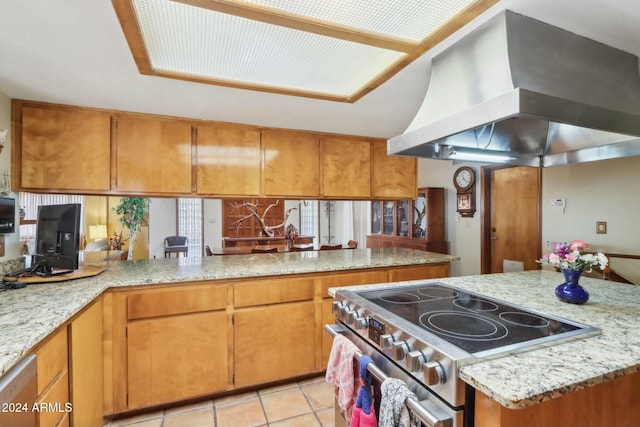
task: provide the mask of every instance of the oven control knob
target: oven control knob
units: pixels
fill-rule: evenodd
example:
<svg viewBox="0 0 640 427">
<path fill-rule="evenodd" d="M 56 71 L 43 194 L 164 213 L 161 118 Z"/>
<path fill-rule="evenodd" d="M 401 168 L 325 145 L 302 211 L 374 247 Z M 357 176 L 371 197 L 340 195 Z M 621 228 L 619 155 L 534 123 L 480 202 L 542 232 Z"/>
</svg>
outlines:
<svg viewBox="0 0 640 427">
<path fill-rule="evenodd" d="M 396 341 L 391 344 L 392 352 L 392 357 L 396 360 L 398 361 L 403 360 L 409 351 L 409 347 L 407 343 L 404 341 Z"/>
<path fill-rule="evenodd" d="M 356 310 L 347 310 L 346 313 L 346 323 L 350 325 L 356 324 L 355 323 L 355 321 L 358 316 L 358 314 Z"/>
<path fill-rule="evenodd" d="M 393 342 L 393 336 L 390 334 L 384 334 L 380 336 L 379 340 L 379 344 L 381 348 L 381 349 L 386 350 L 390 349 Z"/>
<path fill-rule="evenodd" d="M 348 319 L 348 314 L 351 310 L 349 306 L 347 305 L 342 305 L 340 308 L 340 312 L 339 317 L 341 321 L 347 323 Z"/>
<path fill-rule="evenodd" d="M 366 317 L 357 317 L 355 321 L 355 325 L 356 329 L 367 329 L 368 327 L 368 321 Z"/>
<path fill-rule="evenodd" d="M 407 353 L 406 358 L 406 365 L 410 372 L 419 372 L 422 368 L 423 364 L 426 363 L 426 357 L 421 351 L 415 350 Z"/>
<path fill-rule="evenodd" d="M 446 375 L 444 369 L 441 364 L 437 361 L 431 360 L 423 365 L 423 369 L 424 377 L 426 384 L 430 386 L 434 386 L 440 384 L 444 384 L 446 381 Z"/>
<path fill-rule="evenodd" d="M 339 316 L 340 314 L 340 308 L 341 308 L 343 304 L 342 301 L 333 301 L 332 304 L 332 314 Z"/>
</svg>

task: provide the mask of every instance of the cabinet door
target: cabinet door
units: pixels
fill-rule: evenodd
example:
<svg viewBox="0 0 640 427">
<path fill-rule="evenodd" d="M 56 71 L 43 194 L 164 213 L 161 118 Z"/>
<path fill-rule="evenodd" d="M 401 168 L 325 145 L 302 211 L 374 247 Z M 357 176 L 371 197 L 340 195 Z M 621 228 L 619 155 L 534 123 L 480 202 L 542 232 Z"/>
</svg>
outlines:
<svg viewBox="0 0 640 427">
<path fill-rule="evenodd" d="M 177 120 L 144 118 L 135 116 L 120 116 L 117 120 L 117 189 L 124 192 L 143 193 L 156 193 L 189 194 L 191 190 L 191 124 Z"/>
<path fill-rule="evenodd" d="M 20 172 L 21 188 L 34 189 L 105 191 L 110 189 L 110 139 L 111 127 L 109 114 L 104 112 L 69 108 L 44 108 L 22 106 L 22 127 L 20 148 L 21 174 Z"/>
<path fill-rule="evenodd" d="M 263 147 L 265 175 L 265 183 L 264 192 L 266 196 L 319 197 L 319 142 L 317 136 L 310 133 L 272 130 L 264 130 L 263 135 Z"/>
<path fill-rule="evenodd" d="M 70 413 L 72 425 L 77 426 L 99 426 L 103 424 L 103 365 L 102 336 L 103 326 L 102 299 L 99 299 L 70 324 L 70 382 L 71 400 L 74 410 Z"/>
<path fill-rule="evenodd" d="M 415 199 L 417 192 L 417 160 L 414 158 L 399 156 L 387 156 L 387 141 L 374 141 L 371 143 L 372 149 L 372 197 L 378 198 L 409 199 Z"/>
<path fill-rule="evenodd" d="M 260 308 L 236 311 L 234 324 L 235 386 L 239 387 L 270 382 L 313 373 L 321 369 L 316 362 L 316 348 L 315 311 L 313 302 L 302 302 L 273 305 Z"/>
<path fill-rule="evenodd" d="M 68 358 L 68 335 L 66 327 L 62 327 L 59 331 L 52 334 L 44 344 L 40 345 L 36 351 L 37 357 L 37 385 L 38 397 L 37 401 L 38 405 L 42 403 L 47 404 L 57 405 L 61 408 L 65 408 L 65 405 L 69 403 Z M 63 417 L 64 412 L 50 411 L 42 411 L 37 414 L 38 421 L 37 425 L 41 427 L 50 427 L 57 426 Z"/>
<path fill-rule="evenodd" d="M 371 174 L 370 170 L 371 148 L 369 141 L 333 138 L 321 139 L 322 163 L 322 194 L 326 197 L 342 198 L 346 197 L 355 198 L 368 198 L 371 193 Z"/>
<path fill-rule="evenodd" d="M 197 140 L 197 190 L 199 194 L 220 195 L 237 195 L 256 196 L 260 195 L 261 175 L 261 158 L 260 131 L 256 129 L 227 125 L 218 125 L 214 126 L 199 126 Z"/>
<path fill-rule="evenodd" d="M 228 384 L 227 359 L 227 316 L 224 311 L 190 314 L 136 321 L 129 323 L 127 340 L 128 348 L 128 387 L 129 401 L 128 410 L 186 399 L 225 390 Z"/>
</svg>

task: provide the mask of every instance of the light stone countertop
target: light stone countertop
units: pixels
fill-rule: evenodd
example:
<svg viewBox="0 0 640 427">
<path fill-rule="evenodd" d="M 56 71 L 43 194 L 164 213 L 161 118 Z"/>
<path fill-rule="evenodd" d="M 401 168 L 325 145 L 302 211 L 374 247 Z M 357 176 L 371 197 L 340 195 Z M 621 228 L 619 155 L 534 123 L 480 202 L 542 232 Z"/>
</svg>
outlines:
<svg viewBox="0 0 640 427">
<path fill-rule="evenodd" d="M 460 368 L 460 378 L 507 408 L 521 408 L 615 378 L 640 371 L 640 286 L 631 285 L 583 277 L 579 282 L 591 295 L 586 305 L 574 305 L 559 301 L 554 294 L 555 287 L 564 281 L 562 274 L 551 271 L 530 271 L 525 272 L 448 278 L 434 280 L 491 297 L 600 328 L 601 334 L 512 355 L 477 362 Z M 350 287 L 349 290 L 405 285 L 419 282 L 406 282 Z M 331 288 L 328 293 L 335 295 L 336 288 Z"/>
<path fill-rule="evenodd" d="M 179 258 L 112 262 L 106 263 L 106 271 L 94 277 L 54 283 L 29 285 L 25 288 L 0 292 L 0 376 L 18 362 L 30 349 L 81 310 L 108 288 L 214 280 L 326 272 L 333 271 L 415 265 L 448 262 L 460 259 L 456 256 L 399 248 L 379 249 L 346 249 L 342 250 L 218 256 L 199 258 Z"/>
</svg>

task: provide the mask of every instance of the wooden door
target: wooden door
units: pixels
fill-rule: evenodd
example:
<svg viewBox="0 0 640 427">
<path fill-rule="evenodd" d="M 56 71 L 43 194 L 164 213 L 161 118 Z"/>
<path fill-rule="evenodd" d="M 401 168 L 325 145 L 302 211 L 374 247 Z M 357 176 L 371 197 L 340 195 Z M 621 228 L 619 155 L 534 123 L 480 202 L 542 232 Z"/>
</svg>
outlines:
<svg viewBox="0 0 640 427">
<path fill-rule="evenodd" d="M 371 148 L 369 140 L 356 140 L 340 138 L 326 138 L 321 140 L 322 162 L 322 193 L 324 197 L 343 198 L 368 198 L 371 193 L 371 175 L 370 171 L 371 157 Z"/>
<path fill-rule="evenodd" d="M 266 196 L 315 197 L 319 197 L 320 155 L 318 136 L 311 133 L 274 130 L 263 130 L 264 173 L 265 177 L 264 192 Z"/>
<path fill-rule="evenodd" d="M 148 319 L 131 322 L 128 326 L 127 342 L 128 350 L 128 389 L 130 410 L 209 394 L 226 389 L 228 384 L 227 359 L 227 314 L 223 311 L 216 311 Z"/>
<path fill-rule="evenodd" d="M 191 194 L 191 127 L 189 123 L 176 120 L 161 119 L 133 116 L 120 116 L 117 120 L 117 187 L 118 191 L 125 191 L 135 193 L 152 193 Z"/>
<path fill-rule="evenodd" d="M 254 128 L 231 125 L 198 126 L 197 147 L 197 190 L 199 194 L 216 195 L 236 195 L 259 196 L 261 183 L 261 152 L 260 131 Z"/>
<path fill-rule="evenodd" d="M 31 107 L 22 107 L 20 144 L 16 144 L 16 149 L 20 151 L 20 187 L 28 189 L 48 189 L 88 191 L 109 191 L 111 182 L 110 139 L 111 127 L 109 114 L 105 112 L 70 108 Z"/>
<path fill-rule="evenodd" d="M 520 167 L 483 168 L 483 175 L 489 180 L 487 189 L 489 194 L 485 195 L 491 206 L 484 212 L 489 212 L 488 218 L 483 218 L 483 233 L 488 249 L 488 259 L 483 259 L 483 273 L 498 273 L 503 272 L 503 260 L 510 260 L 522 262 L 525 270 L 538 269 L 538 264 L 534 261 L 540 256 L 541 214 L 540 210 L 541 188 L 541 172 L 540 168 Z"/>
<path fill-rule="evenodd" d="M 309 374 L 321 370 L 316 359 L 316 336 L 315 303 L 309 302 L 278 304 L 235 312 L 234 333 L 235 386 L 240 387 L 271 382 Z"/>
</svg>

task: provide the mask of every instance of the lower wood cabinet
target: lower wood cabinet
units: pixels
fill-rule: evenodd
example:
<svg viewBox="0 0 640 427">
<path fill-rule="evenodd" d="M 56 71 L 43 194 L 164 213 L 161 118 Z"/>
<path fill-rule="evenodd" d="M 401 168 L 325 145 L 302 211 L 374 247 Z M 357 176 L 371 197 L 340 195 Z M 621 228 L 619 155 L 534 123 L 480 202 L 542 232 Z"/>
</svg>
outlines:
<svg viewBox="0 0 640 427">
<path fill-rule="evenodd" d="M 102 298 L 99 298 L 80 314 L 69 326 L 69 344 L 70 396 L 73 408 L 70 414 L 72 426 L 103 426 L 103 395 L 104 391 L 103 374 L 103 351 L 102 347 L 103 317 L 103 311 Z"/>
<path fill-rule="evenodd" d="M 638 393 L 640 386 L 640 372 L 636 372 L 564 395 L 520 409 L 508 409 L 477 390 L 475 396 L 475 427 L 504 427 L 537 426 L 541 427 L 562 426 L 568 427 L 611 426 L 635 426 L 639 424 L 640 416 L 640 397 Z"/>
<path fill-rule="evenodd" d="M 40 406 L 53 409 L 39 411 L 37 415 L 37 425 L 41 427 L 69 426 L 68 412 L 70 408 L 68 373 L 68 335 L 66 327 L 62 327 L 36 348 L 37 360 L 37 385 L 38 397 L 36 403 Z"/>
<path fill-rule="evenodd" d="M 427 265 L 328 272 L 221 281 L 198 282 L 124 290 L 114 289 L 105 295 L 104 310 L 105 410 L 107 416 L 183 401 L 320 373 L 326 368 L 332 340 L 324 331 L 324 324 L 335 322 L 328 288 L 374 283 L 442 277 L 449 275 L 449 263 Z"/>
<path fill-rule="evenodd" d="M 316 359 L 316 342 L 315 303 L 310 302 L 289 303 L 243 310 L 235 313 L 234 334 L 235 386 L 240 387 L 271 382 L 304 375 L 321 370 Z"/>
<path fill-rule="evenodd" d="M 128 408 L 129 410 L 201 396 L 227 389 L 227 316 L 225 312 L 207 312 L 134 321 L 128 325 L 127 344 Z"/>
</svg>

